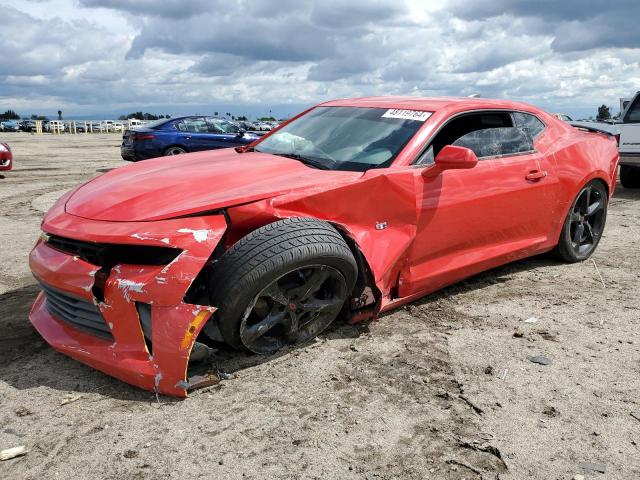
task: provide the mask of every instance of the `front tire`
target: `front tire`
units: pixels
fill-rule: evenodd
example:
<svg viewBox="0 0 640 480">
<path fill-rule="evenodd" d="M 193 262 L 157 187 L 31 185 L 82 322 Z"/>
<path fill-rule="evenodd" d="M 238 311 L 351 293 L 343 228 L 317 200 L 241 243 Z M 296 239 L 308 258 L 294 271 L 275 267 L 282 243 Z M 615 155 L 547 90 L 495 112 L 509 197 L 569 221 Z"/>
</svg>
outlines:
<svg viewBox="0 0 640 480">
<path fill-rule="evenodd" d="M 620 165 L 620 181 L 623 187 L 626 188 L 633 189 L 640 188 L 640 167 L 633 166 L 629 165 Z"/>
<path fill-rule="evenodd" d="M 608 202 L 608 191 L 600 181 L 592 181 L 582 188 L 573 203 L 565 220 L 560 236 L 559 242 L 554 250 L 555 255 L 564 261 L 573 263 L 583 261 L 590 257 L 595 250 L 602 236 L 606 221 Z"/>
<path fill-rule="evenodd" d="M 272 353 L 286 346 L 305 343 L 321 333 L 337 317 L 354 286 L 357 275 L 357 266 L 351 251 L 338 231 L 329 223 L 311 218 L 292 218 L 275 222 L 253 231 L 233 245 L 212 268 L 210 289 L 212 305 L 218 307 L 215 317 L 224 341 L 235 348 L 244 347 L 255 353 Z"/>
</svg>

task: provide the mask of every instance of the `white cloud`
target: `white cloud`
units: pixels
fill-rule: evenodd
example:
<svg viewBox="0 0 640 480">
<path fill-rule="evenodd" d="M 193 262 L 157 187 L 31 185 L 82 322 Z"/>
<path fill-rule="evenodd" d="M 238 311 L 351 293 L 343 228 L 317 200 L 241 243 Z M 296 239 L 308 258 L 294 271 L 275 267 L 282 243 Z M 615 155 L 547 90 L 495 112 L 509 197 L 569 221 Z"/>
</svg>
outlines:
<svg viewBox="0 0 640 480">
<path fill-rule="evenodd" d="M 640 15 L 640 5 L 635 1 L 595 2 L 588 8 L 576 0 L 561 5 L 548 1 L 503 0 L 480 3 L 469 0 L 449 0 L 445 2 L 364 0 L 315 2 L 310 0 L 168 1 L 137 0 L 15 0 L 3 6 L 3 41 L 0 45 L 0 62 L 0 107 L 12 108 L 26 114 L 61 109 L 79 113 L 122 112 L 142 109 L 163 112 L 204 113 L 209 108 L 237 105 L 236 114 L 250 108 L 266 110 L 277 105 L 284 116 L 303 106 L 336 97 L 388 94 L 434 95 L 465 95 L 478 92 L 484 96 L 520 99 L 554 110 L 593 108 L 602 103 L 617 105 L 617 99 L 640 89 L 640 31 L 634 26 Z"/>
</svg>

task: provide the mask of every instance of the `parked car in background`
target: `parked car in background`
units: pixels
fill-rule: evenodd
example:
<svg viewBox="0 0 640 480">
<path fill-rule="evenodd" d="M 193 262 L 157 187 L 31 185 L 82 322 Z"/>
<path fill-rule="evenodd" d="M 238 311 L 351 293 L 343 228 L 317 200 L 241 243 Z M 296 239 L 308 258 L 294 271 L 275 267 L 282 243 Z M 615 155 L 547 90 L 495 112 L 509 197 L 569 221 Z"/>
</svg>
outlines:
<svg viewBox="0 0 640 480">
<path fill-rule="evenodd" d="M 597 248 L 605 227 L 607 208 L 616 183 L 618 152 L 614 136 L 580 131 L 533 106 L 517 102 L 466 98 L 375 97 L 337 100 L 321 104 L 249 146 L 177 156 L 172 162 L 150 161 L 114 169 L 66 193 L 43 218 L 41 235 L 30 255 L 30 266 L 42 289 L 28 317 L 35 328 L 53 348 L 117 378 L 155 392 L 182 397 L 208 380 L 196 368 L 211 368 L 208 346 L 216 342 L 262 354 L 309 342 L 340 316 L 352 322 L 371 318 L 482 271 L 523 258 L 552 251 L 565 262 L 585 261 Z M 205 117 L 189 117 L 157 124 L 134 135 L 149 135 L 152 143 L 166 131 L 195 135 L 222 127 Z"/>
<path fill-rule="evenodd" d="M 235 121 L 235 124 L 241 129 L 247 131 L 257 131 L 257 127 L 254 123 L 247 121 Z"/>
<path fill-rule="evenodd" d="M 13 165 L 13 159 L 12 152 L 8 144 L 4 143 L 0 143 L 0 171 L 4 171 L 11 170 Z"/>
<path fill-rule="evenodd" d="M 19 123 L 13 120 L 4 120 L 0 122 L 0 130 L 4 132 L 18 132 L 20 131 L 20 127 Z"/>
<path fill-rule="evenodd" d="M 164 156 L 170 156 L 185 153 L 247 145 L 258 139 L 257 135 L 244 131 L 230 121 L 204 116 L 186 116 L 159 120 L 134 129 L 125 130 L 121 147 L 121 155 L 124 160 L 135 161 Z"/>
<path fill-rule="evenodd" d="M 111 120 L 106 120 L 101 122 L 102 131 L 109 132 L 123 132 L 125 128 L 122 122 L 119 122 Z"/>
<path fill-rule="evenodd" d="M 35 121 L 31 120 L 24 120 L 20 122 L 19 123 L 19 127 L 21 131 L 26 132 L 35 132 L 36 130 L 36 125 Z"/>
<path fill-rule="evenodd" d="M 239 128 L 245 131 L 253 134 L 259 137 L 264 135 L 268 132 L 264 131 L 261 131 L 255 123 L 246 121 L 238 121 L 234 122 L 239 126 Z"/>
<path fill-rule="evenodd" d="M 75 129 L 77 133 L 86 133 L 88 130 L 88 123 L 84 121 L 76 121 L 72 123 L 76 124 L 75 125 Z"/>
<path fill-rule="evenodd" d="M 563 113 L 554 113 L 553 115 L 554 117 L 566 122 L 570 122 L 574 120 L 568 115 Z"/>
<path fill-rule="evenodd" d="M 256 130 L 259 131 L 269 131 L 273 129 L 273 126 L 270 124 L 266 122 L 257 122 L 256 125 Z"/>
</svg>

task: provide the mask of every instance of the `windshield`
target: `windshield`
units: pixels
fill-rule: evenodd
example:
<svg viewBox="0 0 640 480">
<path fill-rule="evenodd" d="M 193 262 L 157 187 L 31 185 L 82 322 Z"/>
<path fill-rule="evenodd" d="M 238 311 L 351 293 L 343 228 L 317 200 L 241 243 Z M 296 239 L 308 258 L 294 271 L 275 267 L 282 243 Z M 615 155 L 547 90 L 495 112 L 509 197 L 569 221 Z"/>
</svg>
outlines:
<svg viewBox="0 0 640 480">
<path fill-rule="evenodd" d="M 255 151 L 294 158 L 315 167 L 324 169 L 361 171 L 389 166 L 397 155 L 423 124 L 430 114 L 426 112 L 376 108 L 334 107 L 318 107 L 279 130 L 256 145 Z"/>
</svg>

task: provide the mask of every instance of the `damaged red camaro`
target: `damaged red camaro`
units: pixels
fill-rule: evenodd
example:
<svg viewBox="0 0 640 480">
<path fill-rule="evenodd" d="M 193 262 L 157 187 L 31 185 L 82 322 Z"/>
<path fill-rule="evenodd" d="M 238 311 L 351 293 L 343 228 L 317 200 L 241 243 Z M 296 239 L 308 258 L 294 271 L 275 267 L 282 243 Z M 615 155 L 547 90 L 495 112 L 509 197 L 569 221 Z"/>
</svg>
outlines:
<svg viewBox="0 0 640 480">
<path fill-rule="evenodd" d="M 30 313 L 30 321 L 52 347 L 82 362 L 136 386 L 179 397 L 198 385 L 189 368 L 217 342 L 263 354 L 312 339 L 339 316 L 355 323 L 492 267 L 550 250 L 569 263 L 587 259 L 595 249 L 604 229 L 608 202 L 614 188 L 618 159 L 616 140 L 601 133 L 580 131 L 532 106 L 515 102 L 478 99 L 380 97 L 331 101 L 310 109 L 248 147 L 182 155 L 169 162 L 159 159 L 115 169 L 67 193 L 45 216 L 42 236 L 30 255 L 31 270 L 43 288 Z"/>
</svg>

